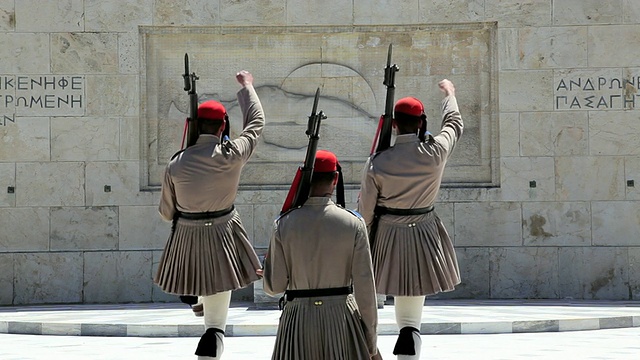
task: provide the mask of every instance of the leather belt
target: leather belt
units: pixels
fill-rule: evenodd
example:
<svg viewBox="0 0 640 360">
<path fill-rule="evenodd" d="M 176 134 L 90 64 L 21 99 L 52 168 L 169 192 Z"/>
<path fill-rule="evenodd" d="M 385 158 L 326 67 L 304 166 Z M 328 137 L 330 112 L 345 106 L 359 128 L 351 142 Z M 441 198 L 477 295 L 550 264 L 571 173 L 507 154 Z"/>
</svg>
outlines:
<svg viewBox="0 0 640 360">
<path fill-rule="evenodd" d="M 180 212 L 177 217 L 190 220 L 204 220 L 218 218 L 230 214 L 235 208 L 233 204 L 231 207 L 222 210 L 210 212 L 188 213 L 184 212 Z"/>
</svg>

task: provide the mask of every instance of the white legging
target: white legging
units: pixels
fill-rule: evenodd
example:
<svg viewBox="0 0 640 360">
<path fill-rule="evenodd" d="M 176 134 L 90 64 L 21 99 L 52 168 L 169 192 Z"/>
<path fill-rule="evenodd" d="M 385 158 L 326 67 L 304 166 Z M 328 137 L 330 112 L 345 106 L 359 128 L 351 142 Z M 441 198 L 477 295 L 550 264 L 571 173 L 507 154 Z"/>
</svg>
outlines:
<svg viewBox="0 0 640 360">
<path fill-rule="evenodd" d="M 420 329 L 422 314 L 425 298 L 425 296 L 397 296 L 394 298 L 396 322 L 399 329 L 409 326 L 418 329 Z"/>
<path fill-rule="evenodd" d="M 420 330 L 421 326 L 422 314 L 425 298 L 425 296 L 397 296 L 394 298 L 396 322 L 399 330 L 405 327 L 412 327 Z M 420 359 L 421 341 L 419 333 L 414 332 L 413 335 L 415 346 L 416 355 L 397 355 L 398 360 Z"/>
<path fill-rule="evenodd" d="M 204 311 L 204 317 L 205 329 L 216 328 L 224 331 L 226 326 L 227 319 L 231 296 L 232 291 L 227 291 L 219 293 L 213 295 L 200 297 L 199 300 L 203 303 Z M 223 339 L 223 335 L 219 333 L 216 333 L 217 341 L 217 357 L 208 357 L 198 356 L 198 360 L 216 360 L 220 359 L 224 350 Z"/>
</svg>

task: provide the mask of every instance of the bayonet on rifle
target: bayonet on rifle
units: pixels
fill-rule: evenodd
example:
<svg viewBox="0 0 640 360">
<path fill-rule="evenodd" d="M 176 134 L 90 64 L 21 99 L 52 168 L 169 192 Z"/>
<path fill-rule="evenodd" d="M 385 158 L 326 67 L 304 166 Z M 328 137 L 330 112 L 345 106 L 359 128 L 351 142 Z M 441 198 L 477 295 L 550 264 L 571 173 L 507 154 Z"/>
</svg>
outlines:
<svg viewBox="0 0 640 360">
<path fill-rule="evenodd" d="M 396 64 L 391 65 L 392 51 L 392 44 L 390 44 L 388 49 L 387 64 L 385 68 L 385 72 L 383 84 L 386 86 L 386 98 L 384 114 L 381 116 L 376 134 L 371 151 L 371 154 L 385 150 L 390 147 L 394 101 L 395 85 L 395 73 L 400 70 Z"/>
<path fill-rule="evenodd" d="M 326 117 L 322 110 L 317 111 L 320 88 L 317 88 L 311 113 L 308 120 L 307 129 L 304 133 L 309 137 L 309 142 L 303 166 L 298 168 L 297 172 L 286 199 L 281 212 L 282 214 L 290 209 L 301 206 L 305 203 L 309 196 L 312 176 L 318 144 L 320 124 Z"/>
<path fill-rule="evenodd" d="M 184 89 L 187 93 L 189 97 L 189 116 L 187 119 L 187 128 L 188 126 L 186 137 L 187 138 L 186 147 L 188 147 L 195 144 L 199 135 L 197 123 L 198 99 L 196 88 L 196 81 L 200 78 L 194 73 L 189 73 L 189 61 L 188 54 L 185 53 L 185 73 L 183 74 L 184 84 Z M 184 145 L 184 138 L 183 140 L 183 147 Z"/>
</svg>

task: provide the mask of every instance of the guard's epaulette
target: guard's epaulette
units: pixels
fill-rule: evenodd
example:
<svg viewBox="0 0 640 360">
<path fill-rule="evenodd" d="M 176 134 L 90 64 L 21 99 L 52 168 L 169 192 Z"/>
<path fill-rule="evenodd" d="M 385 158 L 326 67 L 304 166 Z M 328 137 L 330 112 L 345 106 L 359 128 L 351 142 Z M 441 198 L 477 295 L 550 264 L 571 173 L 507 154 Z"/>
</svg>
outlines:
<svg viewBox="0 0 640 360">
<path fill-rule="evenodd" d="M 355 210 L 349 209 L 344 209 L 346 210 L 353 215 L 362 220 L 364 220 L 361 214 Z"/>
<path fill-rule="evenodd" d="M 176 152 L 170 159 L 170 161 L 172 160 L 181 153 L 185 151 L 186 149 L 187 148 L 183 149 L 182 149 Z"/>
<path fill-rule="evenodd" d="M 293 207 L 289 209 L 283 213 L 279 215 L 276 219 L 276 221 L 277 221 L 284 216 L 287 215 L 293 211 L 297 209 L 301 208 L 301 206 L 296 206 L 298 207 Z"/>
</svg>

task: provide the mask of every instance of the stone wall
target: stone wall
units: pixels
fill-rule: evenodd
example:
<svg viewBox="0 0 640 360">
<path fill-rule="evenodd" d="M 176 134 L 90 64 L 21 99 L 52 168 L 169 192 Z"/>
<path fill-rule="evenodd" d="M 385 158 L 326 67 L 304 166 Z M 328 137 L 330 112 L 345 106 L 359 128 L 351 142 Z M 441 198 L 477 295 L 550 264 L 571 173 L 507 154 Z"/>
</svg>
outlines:
<svg viewBox="0 0 640 360">
<path fill-rule="evenodd" d="M 150 282 L 170 227 L 157 216 L 158 190 L 151 185 L 148 162 L 148 90 L 157 87 L 153 82 L 175 83 L 180 98 L 180 74 L 149 75 L 147 34 L 197 32 L 206 33 L 245 26 L 264 27 L 262 37 L 266 42 L 274 28 L 353 28 L 373 26 L 408 27 L 482 27 L 495 23 L 495 36 L 489 45 L 495 49 L 497 73 L 492 74 L 496 92 L 479 87 L 496 107 L 486 120 L 471 117 L 482 104 L 465 81 L 456 81 L 467 124 L 490 124 L 486 130 L 464 134 L 489 150 L 490 183 L 450 182 L 442 189 L 437 210 L 455 240 L 464 283 L 455 291 L 438 297 L 457 298 L 533 298 L 640 299 L 640 203 L 639 180 L 640 94 L 640 3 L 635 0 L 594 1 L 590 0 L 489 0 L 323 1 L 283 0 L 259 1 L 191 0 L 183 2 L 164 0 L 56 0 L 0 0 L 0 227 L 0 304 L 75 303 L 174 301 Z M 245 183 L 236 203 L 256 248 L 263 254 L 267 244 L 272 221 L 278 213 L 289 184 L 271 184 L 267 187 Z M 407 61 L 403 76 L 444 76 L 460 80 L 459 70 L 442 61 L 428 63 L 430 70 L 410 67 L 418 61 Z M 250 49 L 240 47 L 226 57 L 253 58 L 256 69 L 267 64 Z M 232 93 L 233 78 L 225 82 L 201 81 L 203 86 Z M 377 117 L 384 107 L 377 95 L 374 106 L 367 103 L 366 112 Z M 354 208 L 358 185 L 352 182 L 348 195 L 349 205 Z M 251 297 L 251 288 L 237 293 L 235 299 Z M 408 95 L 419 80 L 402 84 Z M 430 103 L 431 95 L 414 94 Z M 290 172 L 292 177 L 296 164 L 289 163 Z M 371 83 L 383 81 L 372 74 Z M 264 76 L 255 83 L 266 85 Z M 166 56 L 183 56 L 169 51 Z M 308 116 L 306 102 L 302 114 Z"/>
</svg>

